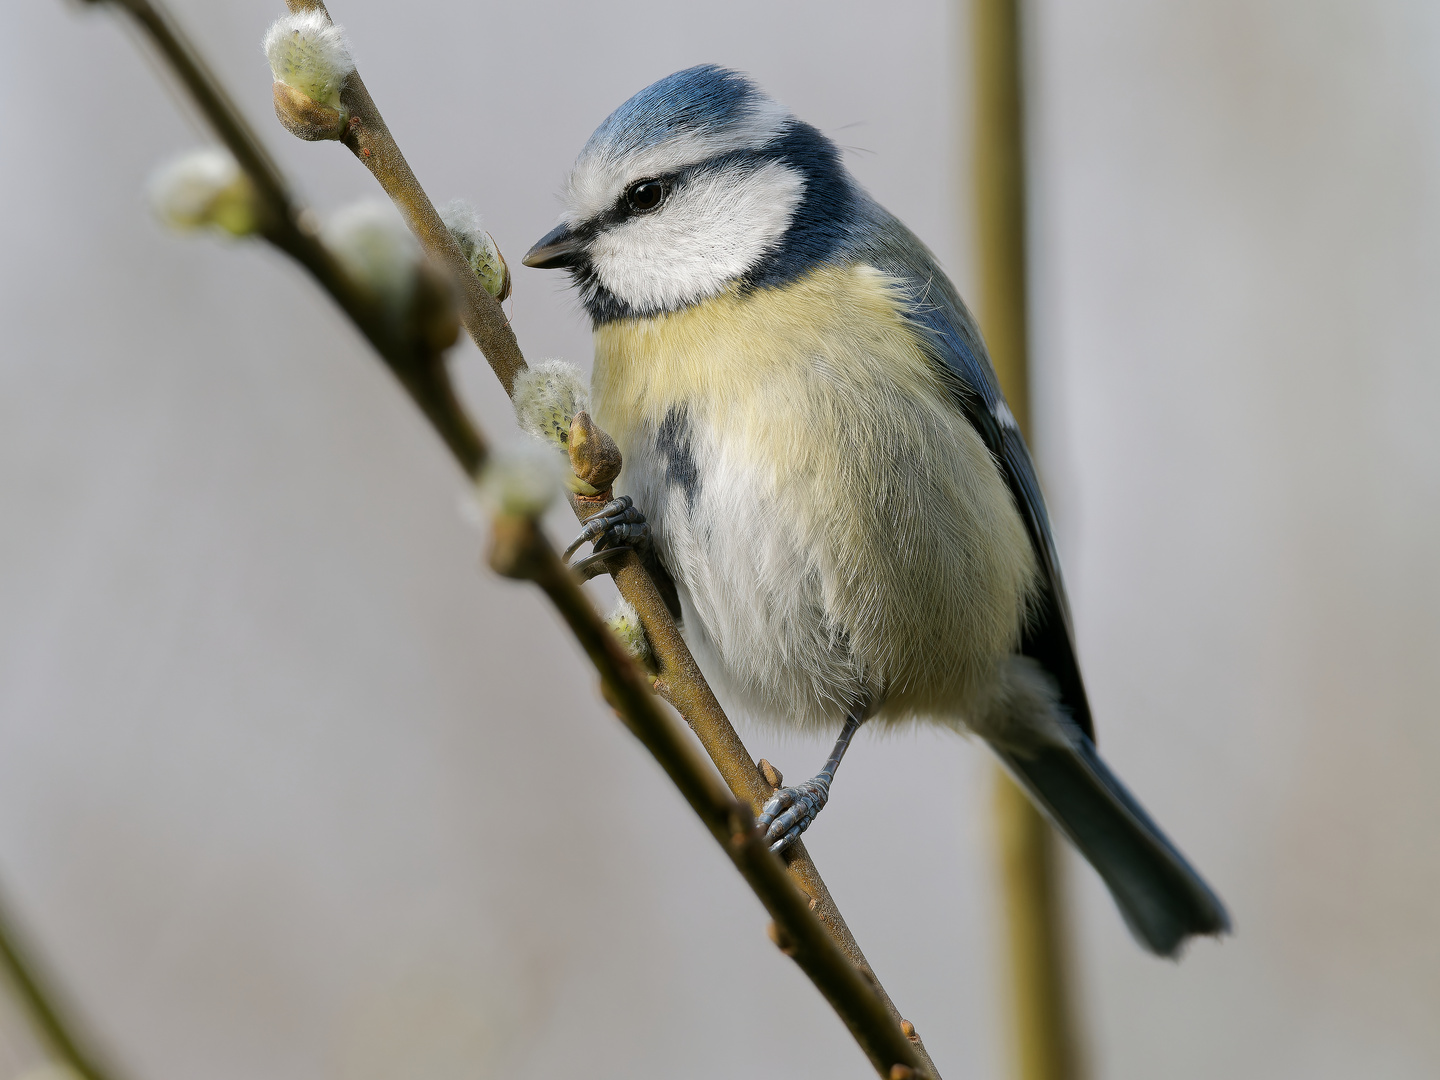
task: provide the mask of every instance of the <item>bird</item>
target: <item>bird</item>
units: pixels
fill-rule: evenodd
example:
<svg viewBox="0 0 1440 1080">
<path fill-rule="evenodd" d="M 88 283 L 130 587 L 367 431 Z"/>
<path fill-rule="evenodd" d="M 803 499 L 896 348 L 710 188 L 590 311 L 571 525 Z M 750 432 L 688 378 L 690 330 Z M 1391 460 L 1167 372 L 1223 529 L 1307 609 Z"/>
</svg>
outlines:
<svg viewBox="0 0 1440 1080">
<path fill-rule="evenodd" d="M 1224 934 L 1231 924 L 1223 903 L 1098 755 L 1060 565 L 1035 466 L 998 383 L 977 323 L 928 248 L 854 180 L 833 140 L 789 112 L 744 73 L 708 63 L 671 74 L 638 92 L 603 120 L 581 150 L 563 185 L 561 222 L 526 253 L 525 266 L 566 271 L 593 328 L 592 417 L 616 442 L 625 462 L 611 501 L 569 548 L 593 539 L 596 552 L 637 549 L 657 579 L 698 663 L 727 704 L 788 729 L 838 734 L 832 755 L 814 779 L 778 790 L 759 816 L 773 849 L 780 852 L 814 823 L 854 734 L 864 724 L 933 723 L 982 738 L 1031 798 L 1101 875 L 1133 936 L 1155 955 L 1176 956 L 1190 936 Z"/>
</svg>

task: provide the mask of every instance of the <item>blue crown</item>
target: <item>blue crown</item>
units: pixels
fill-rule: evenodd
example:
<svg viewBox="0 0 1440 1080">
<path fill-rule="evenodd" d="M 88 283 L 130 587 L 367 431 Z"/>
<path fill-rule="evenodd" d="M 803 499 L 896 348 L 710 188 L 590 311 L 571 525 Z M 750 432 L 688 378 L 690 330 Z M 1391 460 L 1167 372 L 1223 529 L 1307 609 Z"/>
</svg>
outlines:
<svg viewBox="0 0 1440 1080">
<path fill-rule="evenodd" d="M 749 119 L 760 105 L 768 104 L 768 99 L 751 80 L 741 73 L 712 64 L 704 64 L 674 73 L 641 90 L 612 112 L 595 131 L 586 145 L 585 152 L 602 147 L 609 153 L 623 155 L 658 144 L 678 134 L 716 132 Z"/>
</svg>

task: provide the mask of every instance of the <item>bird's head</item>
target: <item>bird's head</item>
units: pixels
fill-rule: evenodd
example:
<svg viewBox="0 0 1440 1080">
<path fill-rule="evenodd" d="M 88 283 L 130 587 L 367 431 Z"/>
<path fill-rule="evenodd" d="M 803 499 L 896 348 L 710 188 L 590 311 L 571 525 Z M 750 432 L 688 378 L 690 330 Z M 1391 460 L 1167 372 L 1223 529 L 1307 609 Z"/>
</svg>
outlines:
<svg viewBox="0 0 1440 1080">
<path fill-rule="evenodd" d="M 734 281 L 756 287 L 783 283 L 833 255 L 844 244 L 857 193 L 832 143 L 811 126 L 796 119 L 742 74 L 707 64 L 678 72 L 642 90 L 607 117 L 583 148 L 565 184 L 563 221 L 532 248 L 522 261 L 530 267 L 568 268 L 595 323 L 674 311 L 718 293 Z"/>
</svg>

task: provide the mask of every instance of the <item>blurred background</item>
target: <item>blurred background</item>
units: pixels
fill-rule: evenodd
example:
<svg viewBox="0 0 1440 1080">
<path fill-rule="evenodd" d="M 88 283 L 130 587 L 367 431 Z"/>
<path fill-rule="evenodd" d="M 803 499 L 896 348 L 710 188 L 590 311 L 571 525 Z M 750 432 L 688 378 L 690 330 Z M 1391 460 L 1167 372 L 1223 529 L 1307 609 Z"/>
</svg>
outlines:
<svg viewBox="0 0 1440 1080">
<path fill-rule="evenodd" d="M 482 538 L 461 520 L 459 474 L 357 336 L 301 274 L 264 247 L 169 237 L 148 216 L 143 185 L 156 162 L 205 139 L 183 104 L 115 17 L 42 1 L 0 14 L 0 193 L 0 884 L 100 1046 L 135 1080 L 310 1078 L 870 1076 L 865 1060 L 808 982 L 765 938 L 763 910 L 650 759 L 598 702 L 592 673 L 538 596 L 479 567 Z M 1089 1069 L 1094 1078 L 1423 1078 L 1440 1074 L 1440 614 L 1440 24 L 1440 7 L 1422 0 L 1037 0 L 1027 8 L 1035 439 L 1058 532 L 1103 752 L 1231 904 L 1237 935 L 1196 945 L 1178 966 L 1141 953 L 1087 866 L 1069 863 L 1077 990 Z M 367 83 L 431 196 L 475 201 L 517 273 L 511 314 L 526 354 L 589 363 L 588 330 L 558 276 L 517 266 L 519 255 L 554 222 L 565 167 L 607 111 L 659 76 L 704 60 L 742 68 L 845 146 L 853 172 L 936 250 L 964 293 L 973 285 L 966 5 L 952 2 L 392 4 L 335 0 Z M 880 977 L 950 1079 L 1001 1077 L 1007 1060 L 986 751 L 943 734 L 861 735 L 809 847 Z M 280 4 L 174 4 L 306 197 L 323 213 L 379 190 L 342 148 L 295 142 L 274 123 L 260 37 Z M 467 340 L 454 360 L 488 431 L 517 439 L 499 386 Z M 794 776 L 813 772 L 826 747 L 750 728 L 748 746 Z M 0 1004 L 0 1078 L 22 1076 L 37 1060 L 14 1013 Z"/>
</svg>

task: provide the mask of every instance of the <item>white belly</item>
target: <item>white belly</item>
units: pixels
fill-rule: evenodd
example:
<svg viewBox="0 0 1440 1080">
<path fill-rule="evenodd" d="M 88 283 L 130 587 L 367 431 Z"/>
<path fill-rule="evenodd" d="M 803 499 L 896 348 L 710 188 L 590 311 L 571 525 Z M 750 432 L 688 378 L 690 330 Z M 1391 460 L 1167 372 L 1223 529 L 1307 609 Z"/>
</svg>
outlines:
<svg viewBox="0 0 1440 1080">
<path fill-rule="evenodd" d="M 811 726 L 839 723 L 848 709 L 880 692 L 850 647 L 848 633 L 828 603 L 825 566 L 837 554 L 804 533 L 804 514 L 797 491 L 780 491 L 775 474 L 729 446 L 715 429 L 699 429 L 676 414 L 669 423 L 647 428 L 623 451 L 628 464 L 620 490 L 631 495 L 650 521 L 662 559 L 674 578 L 681 598 L 685 634 L 706 674 L 719 681 L 722 695 L 755 717 Z"/>
<path fill-rule="evenodd" d="M 781 723 L 833 728 L 856 703 L 885 702 L 881 716 L 962 717 L 1017 640 L 1034 566 L 1024 529 L 993 460 L 945 391 L 899 314 L 886 281 L 871 269 L 824 271 L 784 290 L 723 295 L 677 314 L 599 327 L 593 395 L 597 421 L 616 438 L 626 459 L 617 489 L 632 495 L 653 526 L 659 551 L 681 594 L 686 631 L 703 669 L 748 713 Z"/>
</svg>

